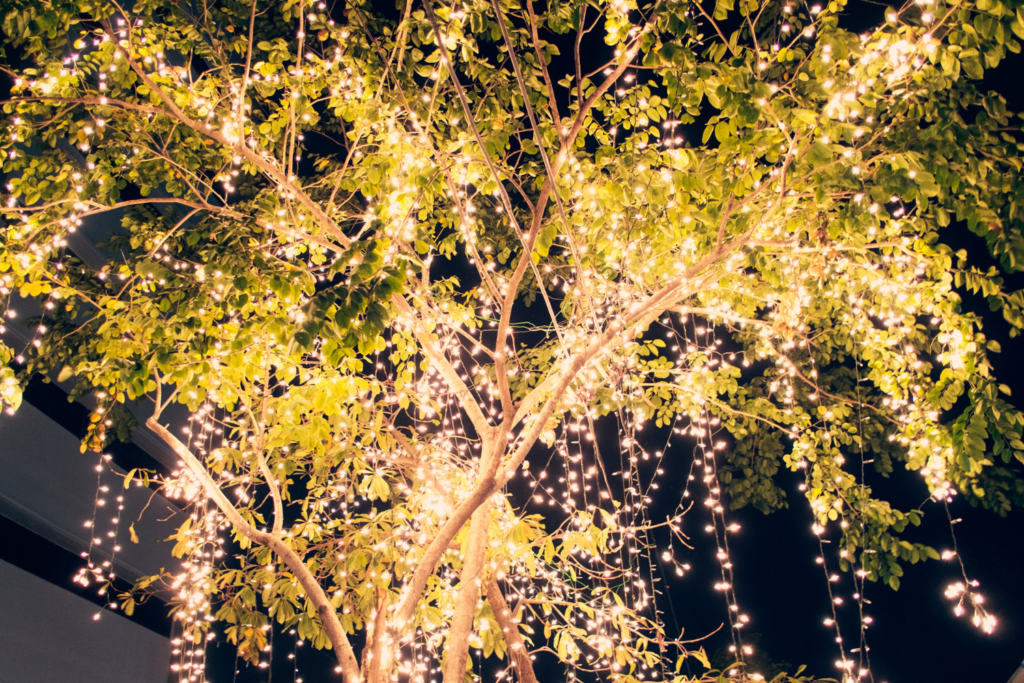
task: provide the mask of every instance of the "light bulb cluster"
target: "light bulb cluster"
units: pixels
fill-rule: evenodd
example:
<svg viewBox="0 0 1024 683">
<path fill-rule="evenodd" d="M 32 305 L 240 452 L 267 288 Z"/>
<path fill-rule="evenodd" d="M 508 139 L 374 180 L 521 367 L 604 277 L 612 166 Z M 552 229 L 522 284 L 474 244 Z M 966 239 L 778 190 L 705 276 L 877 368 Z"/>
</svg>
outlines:
<svg viewBox="0 0 1024 683">
<path fill-rule="evenodd" d="M 997 625 L 997 619 L 992 615 L 988 613 L 983 605 L 984 597 L 974 590 L 981 584 L 975 580 L 968 583 L 956 582 L 949 585 L 945 592 L 945 598 L 956 602 L 953 612 L 958 618 L 965 613 L 965 600 L 973 610 L 971 620 L 972 624 L 987 634 L 992 634 Z"/>
</svg>

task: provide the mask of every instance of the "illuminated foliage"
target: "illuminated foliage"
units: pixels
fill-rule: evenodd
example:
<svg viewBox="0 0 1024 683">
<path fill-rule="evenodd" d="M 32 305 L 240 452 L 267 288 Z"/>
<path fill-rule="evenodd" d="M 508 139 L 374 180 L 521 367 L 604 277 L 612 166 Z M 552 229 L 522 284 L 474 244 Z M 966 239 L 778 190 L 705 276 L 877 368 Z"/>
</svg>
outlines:
<svg viewBox="0 0 1024 683">
<path fill-rule="evenodd" d="M 344 681 L 428 680 L 434 665 L 453 683 L 472 672 L 471 648 L 512 667 L 500 674 L 534 682 L 529 652 L 551 652 L 575 675 L 627 682 L 676 677 L 689 650 L 660 621 L 650 580 L 661 566 L 687 570 L 668 550 L 658 565 L 655 529 L 683 542 L 684 500 L 699 493 L 709 507 L 736 658 L 743 661 L 742 625 L 728 551 L 728 507 L 750 505 L 767 512 L 787 505 L 779 473 L 800 471 L 818 530 L 839 525 L 841 569 L 898 588 L 903 564 L 940 556 L 900 535 L 922 515 L 877 498 L 867 479 L 906 468 L 920 473 L 935 502 L 960 494 L 1001 514 L 1024 501 L 1022 417 L 992 374 L 988 354 L 999 350 L 957 292 L 981 293 L 1016 332 L 1024 326 L 1024 297 L 1004 288 L 1001 273 L 1023 268 L 1019 126 L 998 94 L 981 94 L 975 84 L 1024 34 L 1022 11 L 998 0 L 921 2 L 889 11 L 878 27 L 860 35 L 845 29 L 844 5 L 719 0 L 712 11 L 689 2 L 550 2 L 543 12 L 518 2 L 348 3 L 342 16 L 302 0 L 200 3 L 45 0 L 7 3 L 5 49 L 18 78 L 4 107 L 5 196 L 0 271 L 8 317 L 33 317 L 25 373 L 55 371 L 100 404 L 85 445 L 103 451 L 121 402 L 141 401 L 156 406 L 146 426 L 178 452 L 183 466 L 170 477 L 144 479 L 190 506 L 173 552 L 186 560 L 180 574 L 145 579 L 138 589 L 171 583 L 186 642 L 182 679 L 202 680 L 201 645 L 217 619 L 245 658 L 258 664 L 272 619 L 337 656 Z M 74 248 L 79 227 L 115 216 L 120 222 L 100 263 Z M 954 222 L 983 237 L 998 266 L 984 267 L 944 244 Z M 694 455 L 693 484 L 659 481 L 646 464 Z M 965 575 L 949 596 L 974 606 L 977 626 L 994 627 Z M 172 401 L 193 413 L 183 434 L 160 423 Z M 20 379 L 4 368 L 1 398 L 16 409 Z M 667 497 L 676 513 L 653 520 L 652 499 Z M 840 647 L 842 672 L 856 677 L 855 660 Z M 602 424 L 615 425 L 616 441 L 594 439 Z M 542 469 L 528 455 L 559 462 Z"/>
</svg>

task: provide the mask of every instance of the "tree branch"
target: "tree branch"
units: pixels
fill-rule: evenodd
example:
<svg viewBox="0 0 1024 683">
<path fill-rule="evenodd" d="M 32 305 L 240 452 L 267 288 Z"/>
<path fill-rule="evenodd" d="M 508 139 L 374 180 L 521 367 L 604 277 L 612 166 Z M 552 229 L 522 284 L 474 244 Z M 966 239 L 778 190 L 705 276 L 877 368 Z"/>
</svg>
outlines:
<svg viewBox="0 0 1024 683">
<path fill-rule="evenodd" d="M 446 644 L 446 658 L 443 683 L 461 683 L 465 672 L 469 649 L 469 640 L 472 633 L 476 608 L 482 585 L 482 571 L 488 543 L 488 533 L 490 522 L 491 503 L 489 495 L 472 514 L 466 552 L 463 558 L 463 565 L 460 575 L 460 581 Z M 495 461 L 499 458 L 493 452 L 489 457 Z"/>
<path fill-rule="evenodd" d="M 208 125 L 202 124 L 190 118 L 180 109 L 160 86 L 153 81 L 132 56 L 130 50 L 126 49 L 124 54 L 131 67 L 149 88 L 155 93 L 168 109 L 171 115 L 185 125 L 235 151 L 277 182 L 282 187 L 294 193 L 301 204 L 307 208 L 324 230 L 344 246 L 349 246 L 349 239 L 315 202 L 282 171 L 261 156 L 250 150 L 241 134 L 235 142 L 230 141 L 222 134 Z M 168 111 L 152 108 L 163 115 L 168 115 Z"/>
<path fill-rule="evenodd" d="M 537 19 L 535 14 L 532 0 L 525 0 L 530 24 L 532 42 L 544 82 L 548 90 L 549 100 L 549 106 L 556 135 L 560 143 L 564 145 L 561 127 L 561 117 L 558 110 L 556 95 L 544 55 L 540 49 Z M 504 21 L 499 13 L 498 20 L 504 26 Z M 531 106 L 528 97 L 524 103 L 527 107 Z M 537 142 L 539 147 L 542 141 L 538 138 Z M 496 3 L 495 4 L 496 11 L 500 11 Z M 509 54 L 512 55 L 511 45 Z"/>
<path fill-rule="evenodd" d="M 497 186 L 499 196 L 508 215 L 511 226 L 524 248 L 522 257 L 506 293 L 506 297 L 502 305 L 502 321 L 508 318 L 518 285 L 524 271 L 523 264 L 527 264 L 533 268 L 540 292 L 553 323 L 557 328 L 557 316 L 546 292 L 541 285 L 542 279 L 539 271 L 531 258 L 532 247 L 541 222 L 538 217 L 543 215 L 546 196 L 543 189 L 541 195 L 544 201 L 538 201 L 534 211 L 534 217 L 529 236 L 525 237 L 515 219 L 512 203 L 502 183 L 499 172 L 487 151 L 465 92 L 454 71 L 454 63 L 442 37 L 430 0 L 424 0 L 424 7 L 446 66 L 472 132 Z M 511 395 L 507 387 L 507 378 L 504 360 L 504 353 L 506 321 L 505 325 L 499 324 L 495 352 L 496 368 L 504 415 L 512 411 Z M 513 48 L 509 43 L 509 56 L 515 70 L 519 74 L 519 66 Z M 497 9 L 499 23 L 505 33 L 503 14 Z M 545 183 L 548 194 L 554 179 L 550 178 Z M 533 118 L 532 109 L 526 96 L 527 110 Z M 501 391 L 502 383 L 506 388 Z M 541 140 L 537 142 L 543 148 Z"/>
<path fill-rule="evenodd" d="M 471 493 L 454 511 L 429 544 L 413 575 L 406 585 L 390 623 L 390 630 L 397 635 L 402 633 L 412 616 L 429 578 L 433 573 L 455 535 L 496 490 L 494 486 L 497 467 L 501 460 L 499 450 L 500 439 L 491 439 L 489 443 L 485 442 L 483 455 L 477 478 L 478 483 Z"/>
<path fill-rule="evenodd" d="M 214 481 L 206 469 L 184 444 L 159 423 L 154 416 L 145 421 L 148 428 L 175 451 L 202 486 L 206 494 L 217 506 L 233 526 L 254 543 L 265 546 L 274 552 L 290 570 L 302 586 L 307 596 L 313 603 L 337 655 L 345 683 L 359 683 L 362 679 L 357 660 L 330 600 L 313 574 L 295 551 L 280 538 L 258 530 L 248 524 Z"/>
<path fill-rule="evenodd" d="M 515 615 L 510 609 L 493 575 L 486 583 L 486 595 L 496 620 L 503 633 L 511 657 L 516 667 L 520 683 L 538 683 L 526 645 L 515 620 Z"/>
<path fill-rule="evenodd" d="M 279 484 L 271 471 L 263 454 L 260 448 L 256 453 L 257 462 L 270 490 L 273 504 L 274 515 L 271 533 L 275 536 L 280 536 L 283 526 L 283 504 Z"/>
<path fill-rule="evenodd" d="M 396 294 L 392 296 L 392 301 L 407 319 L 424 352 L 437 367 L 451 390 L 461 402 L 461 407 L 465 410 L 478 434 L 485 441 L 490 438 L 495 429 L 477 404 L 476 400 L 468 386 L 462 381 L 454 367 L 447 359 L 442 351 L 431 337 L 430 331 L 423 328 L 423 323 L 414 309 L 403 296 Z"/>
<path fill-rule="evenodd" d="M 255 20 L 256 12 L 257 0 L 252 0 L 251 4 L 247 47 L 244 71 L 242 83 L 239 95 L 238 112 L 238 135 L 242 139 L 244 145 L 245 131 L 244 127 L 245 115 L 245 99 L 251 66 L 252 50 L 254 39 Z"/>
</svg>

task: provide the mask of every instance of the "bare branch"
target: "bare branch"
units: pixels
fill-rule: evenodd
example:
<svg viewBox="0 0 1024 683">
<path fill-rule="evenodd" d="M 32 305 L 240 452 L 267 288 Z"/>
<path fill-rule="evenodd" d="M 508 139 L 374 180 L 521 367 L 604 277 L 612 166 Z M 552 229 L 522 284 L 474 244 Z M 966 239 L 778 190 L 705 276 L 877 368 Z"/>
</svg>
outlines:
<svg viewBox="0 0 1024 683">
<path fill-rule="evenodd" d="M 501 439 L 492 439 L 489 444 L 485 442 L 480 468 L 476 476 L 477 485 L 470 494 L 454 511 L 429 544 L 414 573 L 407 583 L 390 622 L 390 628 L 396 636 L 403 632 L 412 616 L 428 580 L 433 573 L 455 535 L 475 513 L 499 487 L 495 487 L 495 474 L 501 458 L 496 442 L 500 443 Z"/>
<path fill-rule="evenodd" d="M 577 102 L 582 104 L 583 100 L 582 73 L 580 51 L 580 46 L 584 33 L 583 28 L 585 21 L 587 5 L 581 5 L 579 12 L 579 25 L 580 29 L 577 33 L 574 43 L 574 58 L 576 77 L 576 82 Z"/>
<path fill-rule="evenodd" d="M 702 6 L 699 0 L 696 2 L 692 3 L 709 23 L 713 26 L 723 44 L 727 45 L 732 56 L 736 57 L 736 50 L 728 40 L 721 29 L 712 16 L 707 13 Z"/>
</svg>

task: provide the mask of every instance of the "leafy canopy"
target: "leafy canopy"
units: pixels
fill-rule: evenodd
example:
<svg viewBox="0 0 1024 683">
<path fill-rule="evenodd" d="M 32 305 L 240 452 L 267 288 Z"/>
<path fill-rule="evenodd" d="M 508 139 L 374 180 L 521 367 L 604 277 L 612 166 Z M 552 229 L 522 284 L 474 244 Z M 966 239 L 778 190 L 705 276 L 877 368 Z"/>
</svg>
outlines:
<svg viewBox="0 0 1024 683">
<path fill-rule="evenodd" d="M 1003 287 L 1002 274 L 1023 268 L 1020 122 L 998 94 L 979 92 L 978 79 L 1021 45 L 1024 17 L 1016 2 L 944 0 L 889 9 L 876 27 L 858 35 L 842 0 L 812 6 L 775 0 L 716 3 L 552 0 L 541 10 L 518 1 L 347 3 L 341 13 L 312 2 L 9 0 L 3 22 L 7 68 L 16 78 L 3 108 L 5 194 L 0 269 L 8 316 L 29 319 L 28 335 L 22 374 L 3 368 L 1 399 L 14 409 L 28 374 L 54 371 L 99 400 L 86 445 L 102 451 L 123 402 L 156 406 L 145 425 L 181 455 L 181 470 L 145 481 L 179 497 L 188 509 L 173 552 L 186 560 L 178 573 L 141 581 L 139 589 L 168 581 L 180 591 L 173 603 L 195 658 L 215 618 L 249 661 L 259 662 L 271 619 L 337 655 L 344 681 L 425 680 L 436 665 L 449 683 L 474 673 L 469 648 L 533 681 L 530 653 L 551 652 L 570 672 L 629 683 L 673 675 L 688 652 L 659 618 L 650 579 L 678 560 L 653 556 L 657 537 L 681 548 L 686 496 L 703 496 L 716 534 L 735 655 L 742 663 L 745 649 L 727 545 L 729 507 L 783 508 L 782 472 L 799 472 L 819 531 L 839 527 L 839 564 L 858 579 L 899 585 L 902 564 L 939 556 L 901 533 L 922 516 L 876 496 L 871 483 L 903 469 L 919 472 L 936 502 L 955 494 L 1003 514 L 1023 501 L 1024 421 L 992 374 L 988 354 L 999 351 L 959 292 L 979 293 L 1017 331 L 1024 327 L 1024 297 Z M 984 239 L 995 265 L 947 246 L 945 233 L 962 224 Z M 160 421 L 172 402 L 192 412 L 183 437 Z M 96 231 L 109 233 L 101 255 L 83 246 Z M 978 623 L 995 625 L 966 587 Z M 661 468 L 695 474 L 666 482 Z M 854 656 L 841 649 L 841 667 L 853 672 Z"/>
</svg>

